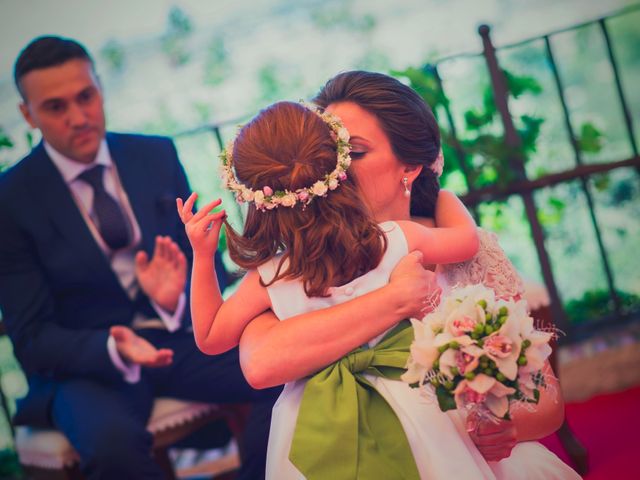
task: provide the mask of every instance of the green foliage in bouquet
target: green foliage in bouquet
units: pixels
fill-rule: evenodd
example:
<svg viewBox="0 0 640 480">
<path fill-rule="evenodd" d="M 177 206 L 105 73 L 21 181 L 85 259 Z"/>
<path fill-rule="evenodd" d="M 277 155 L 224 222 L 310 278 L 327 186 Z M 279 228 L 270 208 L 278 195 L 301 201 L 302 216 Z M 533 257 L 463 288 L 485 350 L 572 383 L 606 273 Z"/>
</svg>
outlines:
<svg viewBox="0 0 640 480">
<path fill-rule="evenodd" d="M 430 383 L 434 386 L 439 406 L 442 411 L 451 410 L 457 408 L 454 391 L 463 380 L 473 381 L 480 373 L 495 379 L 506 387 L 514 389 L 515 392 L 507 396 L 510 401 L 514 400 L 537 404 L 539 400 L 540 394 L 538 387 L 544 387 L 544 379 L 542 375 L 536 376 L 534 380 L 536 387 L 533 391 L 533 397 L 528 397 L 519 389 L 518 380 L 508 380 L 504 374 L 500 372 L 496 362 L 486 355 L 480 356 L 478 364 L 473 370 L 467 371 L 462 374 L 457 367 L 451 367 L 450 372 L 455 376 L 451 379 L 447 378 L 440 369 L 440 357 L 449 349 L 460 350 L 461 344 L 455 340 L 438 347 L 439 356 L 433 365 L 433 373 Z M 484 342 L 487 337 L 500 329 L 508 319 L 508 309 L 502 306 L 496 315 L 487 312 L 484 324 L 478 323 L 470 334 L 471 338 L 477 342 L 478 347 L 482 347 Z M 525 339 L 522 343 L 520 353 L 517 359 L 518 367 L 527 365 L 526 349 L 531 346 L 531 342 Z M 486 309 L 487 305 L 486 301 L 482 300 L 477 303 L 482 309 Z M 504 418 L 509 419 L 508 411 Z"/>
<path fill-rule="evenodd" d="M 480 284 L 453 288 L 435 309 L 421 320 L 412 320 L 414 339 L 411 345 L 407 368 L 401 379 L 413 387 L 425 387 L 425 393 L 434 393 L 441 411 L 473 408 L 489 416 L 509 419 L 511 404 L 538 404 L 540 397 L 540 390 L 546 387 L 543 369 L 551 350 L 549 343 L 556 333 L 549 331 L 537 330 L 524 300 L 508 301 L 496 298 L 495 291 Z"/>
</svg>

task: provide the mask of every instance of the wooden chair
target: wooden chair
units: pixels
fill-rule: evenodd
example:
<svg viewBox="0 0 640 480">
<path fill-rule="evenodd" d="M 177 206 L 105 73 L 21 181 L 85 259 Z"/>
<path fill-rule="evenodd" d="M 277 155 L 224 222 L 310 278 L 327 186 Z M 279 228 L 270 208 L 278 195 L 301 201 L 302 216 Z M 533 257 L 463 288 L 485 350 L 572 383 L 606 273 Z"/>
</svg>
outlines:
<svg viewBox="0 0 640 480">
<path fill-rule="evenodd" d="M 543 285 L 531 282 L 525 282 L 525 292 L 524 297 L 527 301 L 530 307 L 530 314 L 542 327 L 553 327 L 554 325 L 548 293 Z M 588 472 L 588 452 L 572 431 L 565 418 L 564 422 L 556 434 L 565 451 L 570 458 L 576 471 L 583 476 Z M 552 346 L 553 350 L 549 360 L 552 368 L 557 376 L 559 372 L 557 357 L 557 342 L 553 341 Z"/>
<path fill-rule="evenodd" d="M 222 419 L 226 422 L 238 446 L 242 444 L 242 435 L 249 409 L 248 405 L 242 404 L 219 405 L 215 404 L 184 401 L 171 398 L 160 398 L 155 401 L 147 428 L 154 435 L 153 456 L 162 469 L 167 479 L 176 479 L 176 473 L 168 454 L 168 447 L 185 438 L 208 424 Z M 21 426 L 14 428 L 9 421 L 19 459 L 30 480 L 80 480 L 84 479 L 78 467 L 80 458 L 65 436 L 57 430 L 44 430 Z M 207 472 L 216 472 L 216 479 L 233 479 L 235 470 L 240 466 L 239 454 L 232 453 L 207 466 Z M 5 394 L 0 387 L 0 405 L 7 419 L 11 419 L 11 414 Z M 4 325 L 0 318 L 0 336 L 5 335 Z"/>
<path fill-rule="evenodd" d="M 231 405 L 223 406 L 212 404 L 189 402 L 167 398 L 156 399 L 148 426 L 148 430 L 153 433 L 154 439 L 153 454 L 156 461 L 162 468 L 167 479 L 176 479 L 173 465 L 168 455 L 168 448 L 176 442 L 186 437 L 211 422 L 222 419 L 226 421 L 236 441 L 241 443 L 241 435 L 247 411 L 245 405 Z M 16 449 L 22 465 L 31 479 L 55 479 L 78 480 L 84 478 L 78 468 L 79 456 L 63 434 L 55 430 L 46 430 L 18 427 L 16 431 Z M 222 458 L 218 461 L 226 466 L 223 473 L 237 469 L 241 463 L 236 453 L 232 453 L 229 458 Z M 213 464 L 212 469 L 217 468 Z"/>
</svg>

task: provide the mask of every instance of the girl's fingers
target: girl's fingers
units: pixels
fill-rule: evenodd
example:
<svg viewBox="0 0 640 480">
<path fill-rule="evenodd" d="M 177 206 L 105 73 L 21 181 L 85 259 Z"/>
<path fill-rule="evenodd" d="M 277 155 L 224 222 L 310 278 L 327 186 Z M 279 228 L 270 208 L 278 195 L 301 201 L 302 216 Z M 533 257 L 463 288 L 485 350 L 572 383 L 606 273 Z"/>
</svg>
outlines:
<svg viewBox="0 0 640 480">
<path fill-rule="evenodd" d="M 193 206 L 197 198 L 197 193 L 193 192 L 184 203 L 182 198 L 177 198 L 176 201 L 177 206 L 179 215 L 183 223 L 186 223 L 192 218 L 193 214 L 192 212 Z"/>
<path fill-rule="evenodd" d="M 221 204 L 221 199 L 217 199 L 207 204 L 194 215 L 191 221 L 195 222 L 199 222 L 203 218 L 209 214 L 213 209 Z"/>
<path fill-rule="evenodd" d="M 184 208 L 191 212 L 198 196 L 196 192 L 192 192 L 192 193 L 188 198 L 184 205 Z"/>
</svg>

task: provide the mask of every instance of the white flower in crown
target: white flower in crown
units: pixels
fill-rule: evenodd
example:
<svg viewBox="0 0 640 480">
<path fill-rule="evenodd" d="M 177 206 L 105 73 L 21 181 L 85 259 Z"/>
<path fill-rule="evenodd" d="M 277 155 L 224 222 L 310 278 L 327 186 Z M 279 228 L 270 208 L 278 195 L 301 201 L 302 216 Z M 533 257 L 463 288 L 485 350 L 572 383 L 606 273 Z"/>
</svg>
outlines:
<svg viewBox="0 0 640 480">
<path fill-rule="evenodd" d="M 253 192 L 249 190 L 244 190 L 240 192 L 240 194 L 242 201 L 246 202 L 250 202 L 254 200 L 254 196 L 255 196 L 254 192 Z"/>
<path fill-rule="evenodd" d="M 324 176 L 325 180 L 318 180 L 309 187 L 300 188 L 292 192 L 287 190 L 274 192 L 272 188 L 267 186 L 254 190 L 239 182 L 236 178 L 233 169 L 233 155 L 234 141 L 229 142 L 219 156 L 221 160 L 221 176 L 224 187 L 235 193 L 238 202 L 253 202 L 258 210 L 271 210 L 279 206 L 288 207 L 293 207 L 300 202 L 304 207 L 316 197 L 324 197 L 328 191 L 337 189 L 339 184 L 347 179 L 346 171 L 351 164 L 350 149 L 349 141 L 350 137 L 348 130 L 343 126 L 339 118 L 327 112 L 320 112 L 317 107 L 302 102 L 304 106 L 319 116 L 329 128 L 332 137 L 336 143 L 337 159 L 335 170 Z"/>
<path fill-rule="evenodd" d="M 280 204 L 285 207 L 293 207 L 296 203 L 298 199 L 298 198 L 295 193 L 291 192 L 290 192 L 281 197 L 280 200 Z"/>
<path fill-rule="evenodd" d="M 326 194 L 328 190 L 328 187 L 324 181 L 316 181 L 311 188 L 311 192 L 316 196 L 322 196 Z"/>
<path fill-rule="evenodd" d="M 345 127 L 340 127 L 337 132 L 337 135 L 338 139 L 346 143 L 350 140 L 350 135 L 348 131 Z"/>
<path fill-rule="evenodd" d="M 253 193 L 253 202 L 255 203 L 256 207 L 257 208 L 261 208 L 264 203 L 264 193 L 260 190 L 256 191 L 251 193 Z"/>
</svg>

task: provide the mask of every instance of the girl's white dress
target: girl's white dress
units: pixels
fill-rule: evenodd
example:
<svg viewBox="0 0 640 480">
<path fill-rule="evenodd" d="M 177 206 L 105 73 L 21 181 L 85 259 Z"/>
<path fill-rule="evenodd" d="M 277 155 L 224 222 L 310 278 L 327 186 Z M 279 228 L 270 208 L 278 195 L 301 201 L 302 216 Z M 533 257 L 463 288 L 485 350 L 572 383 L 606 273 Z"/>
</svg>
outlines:
<svg viewBox="0 0 640 480">
<path fill-rule="evenodd" d="M 422 479 L 448 480 L 453 479 L 515 479 L 580 479 L 579 475 L 538 442 L 521 442 L 514 448 L 510 457 L 499 462 L 486 462 L 473 443 L 465 430 L 463 418 L 457 411 L 441 412 L 436 402 L 428 401 L 405 383 L 374 376 L 366 375 L 369 380 L 393 408 L 404 429 Z M 393 221 L 381 224 L 388 238 L 388 247 L 378 267 L 343 286 L 330 288 L 330 297 L 306 297 L 301 281 L 278 281 L 267 288 L 275 315 L 283 321 L 293 316 L 342 303 L 388 284 L 390 274 L 400 259 L 409 252 L 403 231 Z M 267 480 L 298 480 L 304 478 L 288 458 L 306 378 L 286 384 L 274 407 L 268 446 L 266 474 Z M 269 281 L 273 278 L 278 259 L 274 259 L 257 268 L 263 280 Z M 374 346 L 385 334 L 371 340 L 368 346 Z M 488 240 L 484 235 L 481 243 Z"/>
</svg>

